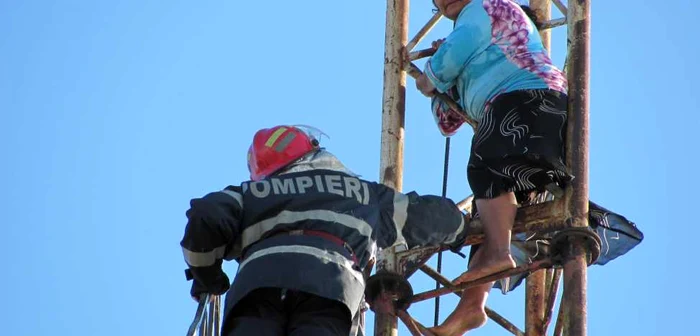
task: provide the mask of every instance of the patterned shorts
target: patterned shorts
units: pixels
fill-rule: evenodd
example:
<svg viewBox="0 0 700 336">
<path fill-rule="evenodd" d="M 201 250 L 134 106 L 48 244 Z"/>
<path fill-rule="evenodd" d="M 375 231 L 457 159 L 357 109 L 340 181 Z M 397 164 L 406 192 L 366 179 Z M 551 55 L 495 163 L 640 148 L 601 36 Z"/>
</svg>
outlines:
<svg viewBox="0 0 700 336">
<path fill-rule="evenodd" d="M 554 182 L 563 187 L 565 183 L 573 179 L 564 163 L 567 114 L 567 96 L 563 92 L 544 90 L 522 90 L 505 93 L 495 98 L 487 108 L 473 138 L 470 157 L 467 170 L 468 180 L 475 199 L 494 198 L 505 192 L 515 192 L 519 199 L 533 191 L 543 191 L 545 186 Z"/>
</svg>

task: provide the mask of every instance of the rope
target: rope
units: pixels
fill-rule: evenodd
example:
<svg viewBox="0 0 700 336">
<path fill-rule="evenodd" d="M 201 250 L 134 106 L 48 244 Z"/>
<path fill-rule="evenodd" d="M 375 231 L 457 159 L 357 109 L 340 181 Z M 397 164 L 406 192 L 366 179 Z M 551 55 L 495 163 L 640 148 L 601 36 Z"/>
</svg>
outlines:
<svg viewBox="0 0 700 336">
<path fill-rule="evenodd" d="M 447 137 L 445 141 L 444 167 L 443 174 L 442 193 L 442 197 L 445 198 L 447 193 L 448 170 L 449 164 L 450 142 L 450 137 Z M 436 296 L 435 299 L 434 325 L 437 326 L 439 322 L 439 315 L 440 311 L 439 306 L 440 300 L 440 296 Z M 437 272 L 440 273 L 442 268 L 442 251 L 438 252 L 437 268 Z M 436 290 L 440 288 L 440 284 L 439 281 L 436 281 Z"/>
</svg>

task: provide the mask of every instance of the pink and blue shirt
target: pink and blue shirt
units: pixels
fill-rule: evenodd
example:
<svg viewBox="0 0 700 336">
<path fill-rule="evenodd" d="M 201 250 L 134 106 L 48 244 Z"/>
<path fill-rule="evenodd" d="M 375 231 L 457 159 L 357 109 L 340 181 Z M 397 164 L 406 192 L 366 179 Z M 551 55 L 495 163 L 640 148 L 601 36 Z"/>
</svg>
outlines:
<svg viewBox="0 0 700 336">
<path fill-rule="evenodd" d="M 564 73 L 553 65 L 542 43 L 538 32 L 533 23 L 519 5 L 509 0 L 475 0 L 465 6 L 455 21 L 454 29 L 426 64 L 425 73 L 437 90 L 444 93 L 456 86 L 460 98 L 459 103 L 474 120 L 480 121 L 489 102 L 502 93 L 526 89 L 549 89 L 567 93 L 567 82 Z"/>
</svg>

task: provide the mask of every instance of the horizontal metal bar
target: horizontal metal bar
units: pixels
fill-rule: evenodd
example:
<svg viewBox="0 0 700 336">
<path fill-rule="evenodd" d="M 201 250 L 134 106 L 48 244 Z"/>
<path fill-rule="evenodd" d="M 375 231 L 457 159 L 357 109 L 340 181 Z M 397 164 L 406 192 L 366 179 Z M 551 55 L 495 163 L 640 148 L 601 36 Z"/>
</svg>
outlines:
<svg viewBox="0 0 700 336">
<path fill-rule="evenodd" d="M 514 226 L 513 227 L 513 234 L 528 232 L 535 232 L 544 233 L 556 231 L 568 227 L 565 213 L 563 209 L 563 199 L 558 199 L 553 201 L 522 207 L 518 209 Z M 415 270 L 435 253 L 450 249 L 445 246 L 427 246 L 401 251 L 396 253 L 396 259 L 398 264 L 405 268 L 409 263 L 413 263 L 413 270 L 403 269 L 407 276 L 412 275 Z M 468 233 L 464 246 L 474 245 L 482 242 L 484 238 L 482 222 L 478 218 L 470 221 L 467 225 L 466 229 Z"/>
<path fill-rule="evenodd" d="M 396 253 L 396 260 L 399 265 L 405 265 L 410 262 L 414 263 L 415 267 L 412 273 L 411 270 L 402 269 L 403 272 L 407 273 L 406 277 L 412 275 L 415 270 L 419 269 L 420 265 L 428 260 L 436 253 L 447 248 L 436 246 L 430 246 L 426 247 L 420 247 L 402 251 Z"/>
<path fill-rule="evenodd" d="M 448 287 L 428 291 L 414 295 L 411 299 L 411 302 L 418 302 L 426 300 L 452 292 L 459 291 L 482 284 L 519 274 L 526 272 L 531 272 L 539 269 L 551 267 L 553 263 L 550 258 L 540 260 L 527 264 L 521 265 L 512 269 L 500 272 L 475 280 L 466 282 L 452 288 L 446 288 Z"/>
<path fill-rule="evenodd" d="M 420 267 L 420 266 L 425 264 L 435 253 L 439 251 L 439 247 L 431 247 L 433 248 L 421 249 L 414 249 L 397 252 L 396 257 L 396 262 L 398 266 L 398 269 L 401 273 L 407 279 L 415 273 Z M 409 253 L 405 253 L 409 251 L 413 251 Z"/>
<path fill-rule="evenodd" d="M 543 23 L 539 30 L 543 30 L 550 29 L 557 27 L 565 25 L 567 23 L 567 19 L 565 18 L 559 18 L 557 19 L 553 19 Z"/>
<path fill-rule="evenodd" d="M 409 61 L 412 61 L 432 56 L 435 52 L 436 50 L 433 48 L 428 48 L 426 49 L 422 49 L 417 51 L 409 52 L 408 57 Z"/>
<path fill-rule="evenodd" d="M 559 230 L 568 227 L 566 221 L 566 214 L 563 208 L 563 199 L 558 199 L 553 201 L 522 207 L 518 209 L 513 230 L 513 234 L 528 232 L 535 232 L 544 233 Z M 483 239 L 483 225 L 478 217 L 469 223 L 467 229 L 469 234 L 464 245 L 472 245 L 480 243 Z"/>
</svg>

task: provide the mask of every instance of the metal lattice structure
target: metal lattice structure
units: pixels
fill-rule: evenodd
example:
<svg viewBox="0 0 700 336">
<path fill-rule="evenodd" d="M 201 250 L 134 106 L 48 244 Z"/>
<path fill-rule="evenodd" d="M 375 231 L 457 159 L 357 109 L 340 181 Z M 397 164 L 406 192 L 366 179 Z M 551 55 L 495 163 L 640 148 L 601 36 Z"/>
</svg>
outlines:
<svg viewBox="0 0 700 336">
<path fill-rule="evenodd" d="M 221 296 L 217 295 L 204 294 L 200 296 L 198 307 L 196 311 L 195 316 L 187 332 L 187 336 L 221 336 L 221 324 L 223 318 L 221 306 Z"/>
<path fill-rule="evenodd" d="M 451 293 L 457 293 L 466 288 L 522 273 L 528 273 L 526 284 L 526 311 L 525 332 L 521 330 L 494 311 L 487 308 L 487 316 L 515 335 L 545 335 L 551 322 L 560 280 L 563 276 L 563 291 L 560 307 L 554 328 L 554 335 L 582 336 L 587 334 L 586 323 L 587 267 L 596 260 L 600 247 L 599 237 L 588 227 L 588 193 L 589 89 L 590 5 L 589 0 L 572 0 L 567 2 L 568 8 L 559 0 L 530 0 L 530 8 L 547 20 L 540 32 L 546 49 L 550 50 L 551 38 L 549 29 L 566 24 L 568 29 L 568 51 L 564 69 L 568 76 L 569 96 L 566 162 L 575 178 L 565 190 L 553 200 L 519 207 L 513 233 L 550 233 L 550 252 L 543 257 L 512 269 L 456 286 L 443 276 L 424 263 L 442 248 L 422 248 L 407 250 L 401 246 L 395 246 L 381 251 L 377 265 L 377 273 L 399 275 L 406 280 L 419 269 L 445 287 L 417 294 L 405 293 L 396 315 L 376 312 L 374 334 L 378 336 L 398 336 L 398 319 L 402 321 L 413 335 L 432 335 L 429 331 L 406 312 L 407 307 L 412 303 Z M 406 75 L 416 78 L 422 73 L 412 61 L 432 55 L 433 49 L 412 51 L 441 18 L 439 13 L 435 14 L 417 33 L 412 39 L 408 41 L 408 16 L 409 0 L 387 0 L 381 146 L 380 182 L 401 191 L 402 184 Z M 465 245 L 478 244 L 484 238 L 481 223 L 476 218 L 468 224 L 469 235 Z M 475 127 L 476 123 L 468 118 L 462 109 L 446 95 L 437 95 L 449 106 L 463 115 L 466 122 Z M 394 282 L 384 279 L 379 291 L 400 291 Z M 551 20 L 552 3 L 564 17 Z M 466 199 L 458 204 L 462 210 L 470 210 L 471 199 Z M 392 294 L 400 297 L 401 292 Z"/>
<path fill-rule="evenodd" d="M 567 73 L 569 88 L 568 94 L 569 100 L 566 163 L 576 177 L 560 196 L 543 195 L 550 201 L 520 206 L 512 233 L 550 233 L 548 252 L 538 259 L 511 269 L 455 286 L 451 281 L 425 264 L 434 255 L 442 251 L 442 247 L 429 247 L 406 250 L 404 246 L 398 245 L 381 251 L 377 263 L 377 273 L 368 280 L 368 286 L 397 297 L 397 316 L 379 312 L 375 314 L 374 334 L 378 336 L 397 336 L 399 318 L 414 336 L 433 335 L 424 326 L 410 316 L 406 310 L 410 304 L 452 293 L 460 294 L 463 289 L 526 272 L 526 318 L 524 331 L 491 309 L 485 308 L 488 317 L 514 335 L 544 336 L 551 323 L 560 280 L 563 276 L 563 290 L 560 307 L 554 328 L 554 335 L 586 336 L 587 267 L 596 260 L 600 252 L 600 240 L 588 225 L 588 184 L 589 92 L 590 2 L 586 0 L 570 0 L 567 7 L 559 0 L 530 0 L 530 6 L 540 17 L 548 20 L 540 31 L 544 45 L 549 51 L 551 40 L 549 29 L 566 24 L 568 29 L 568 51 L 564 69 Z M 435 14 L 417 33 L 412 39 L 408 41 L 408 16 L 409 0 L 387 0 L 381 146 L 380 182 L 399 191 L 402 191 L 406 74 L 416 79 L 422 73 L 412 61 L 433 55 L 433 49 L 412 51 L 441 18 L 439 13 Z M 221 314 L 221 297 L 203 295 L 187 335 L 220 336 Z M 419 269 L 445 287 L 416 294 L 396 279 L 404 281 Z M 483 230 L 479 219 L 468 222 L 466 245 L 479 244 L 483 239 Z M 460 112 L 472 127 L 477 126 L 457 104 L 446 95 L 438 94 L 439 98 L 455 111 Z M 457 203 L 461 210 L 471 210 L 471 198 Z M 563 14 L 563 18 L 551 19 L 552 3 Z M 373 260 L 365 271 L 367 277 L 373 266 Z"/>
</svg>

